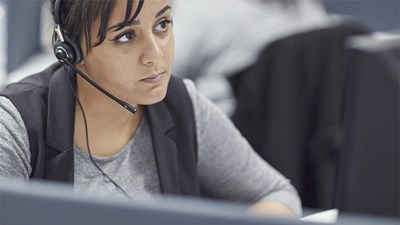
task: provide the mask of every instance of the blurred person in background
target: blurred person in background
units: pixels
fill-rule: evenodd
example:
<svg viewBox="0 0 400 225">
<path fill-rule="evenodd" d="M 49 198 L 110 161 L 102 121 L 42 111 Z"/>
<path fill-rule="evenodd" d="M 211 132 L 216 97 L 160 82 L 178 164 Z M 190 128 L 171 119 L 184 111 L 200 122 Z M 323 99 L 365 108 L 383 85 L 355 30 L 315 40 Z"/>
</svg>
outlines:
<svg viewBox="0 0 400 225">
<path fill-rule="evenodd" d="M 235 101 L 227 78 L 246 69 L 256 62 L 260 53 L 269 43 L 294 34 L 327 26 L 329 23 L 329 19 L 320 0 L 187 0 L 173 0 L 175 13 L 174 21 L 176 25 L 174 29 L 176 41 L 175 50 L 174 74 L 192 79 L 196 82 L 198 89 L 219 106 L 228 116 L 233 114 L 235 107 Z"/>
</svg>

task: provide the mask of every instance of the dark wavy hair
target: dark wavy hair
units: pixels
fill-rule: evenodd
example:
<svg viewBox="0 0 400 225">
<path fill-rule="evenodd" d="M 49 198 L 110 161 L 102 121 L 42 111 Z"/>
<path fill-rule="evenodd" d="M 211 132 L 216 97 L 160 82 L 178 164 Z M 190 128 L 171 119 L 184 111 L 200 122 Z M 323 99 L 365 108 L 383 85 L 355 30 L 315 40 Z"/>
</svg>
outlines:
<svg viewBox="0 0 400 225">
<path fill-rule="evenodd" d="M 83 39 L 83 35 L 85 35 L 87 51 L 88 51 L 93 47 L 100 45 L 105 40 L 109 19 L 115 6 L 115 0 L 62 0 L 60 12 L 62 24 L 60 24 L 65 35 L 81 44 Z M 138 16 L 143 6 L 144 0 L 126 0 L 126 11 L 124 19 L 118 26 L 117 30 L 121 29 L 126 26 Z M 100 25 L 96 43 L 92 46 L 89 44 L 92 43 L 91 30 L 93 23 L 98 17 L 100 20 Z M 53 16 L 54 16 L 54 10 L 55 0 L 50 0 L 50 9 Z M 138 5 L 134 13 L 132 15 L 132 10 L 136 1 L 138 1 Z"/>
</svg>

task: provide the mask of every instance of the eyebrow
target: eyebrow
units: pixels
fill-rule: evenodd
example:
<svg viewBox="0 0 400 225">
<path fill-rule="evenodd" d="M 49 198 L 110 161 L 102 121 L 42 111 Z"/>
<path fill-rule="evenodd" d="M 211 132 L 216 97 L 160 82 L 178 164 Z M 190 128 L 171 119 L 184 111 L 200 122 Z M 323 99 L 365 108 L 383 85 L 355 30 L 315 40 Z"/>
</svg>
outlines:
<svg viewBox="0 0 400 225">
<path fill-rule="evenodd" d="M 160 16 L 166 12 L 166 11 L 171 9 L 171 7 L 172 6 L 168 5 L 166 6 L 158 12 L 155 16 L 155 18 L 159 17 Z"/>
<path fill-rule="evenodd" d="M 113 30 L 113 32 L 114 32 L 123 28 L 125 24 L 125 22 L 121 22 L 117 24 L 110 27 L 108 30 L 109 31 Z M 126 26 L 133 26 L 138 25 L 140 24 L 140 20 L 133 20 L 129 22 Z"/>
<path fill-rule="evenodd" d="M 113 30 L 113 32 L 116 31 L 120 29 L 125 25 L 124 22 L 120 22 L 122 23 L 119 23 L 110 27 L 108 30 L 109 31 Z M 166 11 L 171 9 L 171 6 L 169 5 L 167 6 L 166 6 L 157 13 L 156 14 L 154 18 L 157 18 L 165 13 Z M 125 26 L 133 26 L 138 25 L 140 24 L 140 20 L 132 20 Z"/>
</svg>

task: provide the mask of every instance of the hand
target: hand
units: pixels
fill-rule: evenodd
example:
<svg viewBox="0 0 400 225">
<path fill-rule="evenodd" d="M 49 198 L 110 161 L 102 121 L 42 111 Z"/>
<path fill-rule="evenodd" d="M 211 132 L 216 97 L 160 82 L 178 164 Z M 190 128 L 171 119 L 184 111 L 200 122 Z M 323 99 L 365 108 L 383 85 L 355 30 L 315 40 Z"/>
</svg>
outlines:
<svg viewBox="0 0 400 225">
<path fill-rule="evenodd" d="M 297 217 L 294 213 L 293 211 L 283 204 L 278 202 L 266 201 L 262 201 L 256 203 L 249 208 L 248 211 L 250 213 L 261 215 L 284 218 L 297 219 Z"/>
</svg>

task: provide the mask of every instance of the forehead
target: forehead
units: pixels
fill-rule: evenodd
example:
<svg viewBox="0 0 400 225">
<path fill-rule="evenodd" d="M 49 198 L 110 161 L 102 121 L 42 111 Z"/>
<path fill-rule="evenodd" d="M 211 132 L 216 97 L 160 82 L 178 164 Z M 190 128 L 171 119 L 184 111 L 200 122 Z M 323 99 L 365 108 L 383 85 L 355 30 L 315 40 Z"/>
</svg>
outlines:
<svg viewBox="0 0 400 225">
<path fill-rule="evenodd" d="M 163 8 L 168 5 L 171 5 L 171 0 L 144 0 L 144 2 L 140 12 L 137 18 L 141 20 L 148 19 L 153 19 L 158 12 Z M 115 6 L 110 16 L 108 25 L 111 26 L 115 24 L 120 23 L 124 20 L 127 12 L 128 6 L 128 1 L 124 0 L 116 0 L 115 2 Z M 139 0 L 134 0 L 131 9 L 131 11 L 127 13 L 129 13 L 129 18 L 131 18 L 137 10 L 139 4 Z"/>
</svg>

